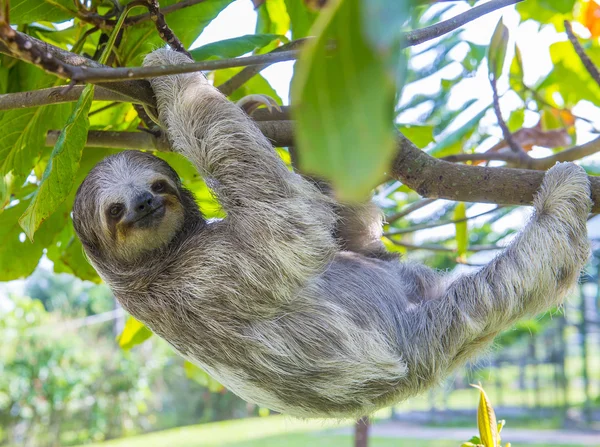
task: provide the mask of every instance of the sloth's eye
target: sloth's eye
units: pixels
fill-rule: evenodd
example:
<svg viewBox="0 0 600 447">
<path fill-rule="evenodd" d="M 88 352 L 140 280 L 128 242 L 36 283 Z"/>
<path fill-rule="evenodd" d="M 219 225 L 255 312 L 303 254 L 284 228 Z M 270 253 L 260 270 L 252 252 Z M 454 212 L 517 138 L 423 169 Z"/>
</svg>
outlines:
<svg viewBox="0 0 600 447">
<path fill-rule="evenodd" d="M 164 181 L 160 180 L 153 183 L 151 188 L 153 192 L 157 193 L 161 193 L 165 191 L 166 189 L 166 184 Z"/>
<path fill-rule="evenodd" d="M 124 209 L 123 205 L 119 204 L 112 204 L 109 209 L 109 213 L 111 216 L 112 217 L 117 217 L 122 214 L 122 213 Z"/>
</svg>

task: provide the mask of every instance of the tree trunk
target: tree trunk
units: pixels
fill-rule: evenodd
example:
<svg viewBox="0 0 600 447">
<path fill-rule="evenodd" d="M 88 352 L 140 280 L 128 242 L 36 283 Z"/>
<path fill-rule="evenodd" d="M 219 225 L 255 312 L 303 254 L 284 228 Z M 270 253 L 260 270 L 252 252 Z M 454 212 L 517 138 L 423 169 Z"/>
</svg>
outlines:
<svg viewBox="0 0 600 447">
<path fill-rule="evenodd" d="M 358 420 L 355 425 L 355 440 L 354 447 L 368 447 L 368 434 L 370 423 L 368 416 L 364 416 Z"/>
</svg>

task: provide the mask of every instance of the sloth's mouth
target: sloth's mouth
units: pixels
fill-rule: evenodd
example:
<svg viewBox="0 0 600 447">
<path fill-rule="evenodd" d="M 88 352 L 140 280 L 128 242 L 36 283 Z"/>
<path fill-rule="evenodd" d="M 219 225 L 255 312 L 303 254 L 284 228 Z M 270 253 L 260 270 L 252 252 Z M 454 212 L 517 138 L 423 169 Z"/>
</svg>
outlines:
<svg viewBox="0 0 600 447">
<path fill-rule="evenodd" d="M 142 216 L 138 218 L 131 223 L 132 226 L 140 227 L 142 228 L 151 226 L 155 220 L 163 217 L 165 213 L 165 208 L 164 204 L 152 209 Z"/>
</svg>

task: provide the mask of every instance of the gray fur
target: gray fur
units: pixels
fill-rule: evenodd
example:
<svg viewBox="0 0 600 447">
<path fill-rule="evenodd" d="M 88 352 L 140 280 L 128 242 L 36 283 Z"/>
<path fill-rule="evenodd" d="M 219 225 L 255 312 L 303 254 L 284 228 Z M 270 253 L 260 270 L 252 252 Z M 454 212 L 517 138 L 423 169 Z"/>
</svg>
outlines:
<svg viewBox="0 0 600 447">
<path fill-rule="evenodd" d="M 585 223 L 591 203 L 587 175 L 575 164 L 560 164 L 549 170 L 534 203 L 536 211 L 528 225 L 505 251 L 480 271 L 451 280 L 424 266 L 363 255 L 359 241 L 335 239 L 336 219 L 331 199 L 310 182 L 288 170 L 253 122 L 198 74 L 163 76 L 152 81 L 160 114 L 174 150 L 188 157 L 211 184 L 228 217 L 221 221 L 206 223 L 173 172 L 160 160 L 124 151 L 95 167 L 78 192 L 72 219 L 89 257 L 125 309 L 167 341 L 182 355 L 201 367 L 242 398 L 269 408 L 301 417 L 337 417 L 358 416 L 418 394 L 436 384 L 450 372 L 489 345 L 493 338 L 520 318 L 541 312 L 561 303 L 590 255 Z M 116 188 L 129 195 L 131 178 L 153 176 L 155 172 L 171 176 L 186 216 L 171 235 L 157 234 L 148 248 L 139 239 L 125 255 L 103 226 L 99 207 Z M 163 65 L 189 62 L 185 56 L 162 48 L 147 56 L 145 65 Z M 367 254 L 382 230 L 372 229 L 374 221 L 357 215 L 358 229 L 349 233 L 366 234 Z"/>
</svg>

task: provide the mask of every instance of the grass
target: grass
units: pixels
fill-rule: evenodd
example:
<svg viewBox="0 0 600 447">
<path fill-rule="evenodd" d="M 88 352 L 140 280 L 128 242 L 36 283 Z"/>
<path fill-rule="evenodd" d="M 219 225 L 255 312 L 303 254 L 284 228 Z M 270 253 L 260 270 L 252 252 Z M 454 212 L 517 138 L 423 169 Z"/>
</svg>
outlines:
<svg viewBox="0 0 600 447">
<path fill-rule="evenodd" d="M 96 444 L 88 444 L 84 447 L 223 447 L 350 447 L 354 444 L 350 435 L 336 435 L 324 430 L 348 426 L 348 424 L 325 421 L 301 421 L 282 416 L 274 416 L 266 418 L 255 418 L 220 422 L 184 427 L 132 437 L 119 439 Z M 444 440 L 425 440 L 378 438 L 371 437 L 369 447 L 458 447 L 461 442 Z M 575 447 L 564 445 L 536 444 L 536 447 Z"/>
</svg>

